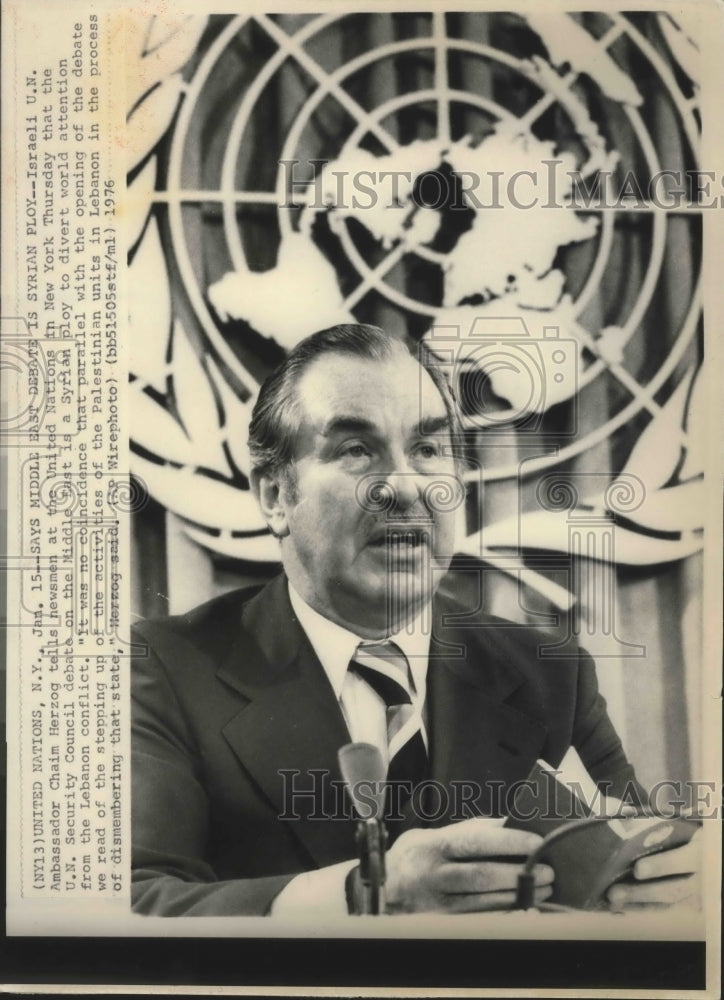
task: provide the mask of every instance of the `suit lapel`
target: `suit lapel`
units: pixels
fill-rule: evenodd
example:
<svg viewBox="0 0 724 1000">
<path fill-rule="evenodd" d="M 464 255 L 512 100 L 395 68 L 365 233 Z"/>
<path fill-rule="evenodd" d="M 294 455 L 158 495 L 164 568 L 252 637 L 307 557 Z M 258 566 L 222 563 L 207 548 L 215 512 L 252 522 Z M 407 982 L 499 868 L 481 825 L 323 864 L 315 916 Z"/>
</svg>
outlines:
<svg viewBox="0 0 724 1000">
<path fill-rule="evenodd" d="M 505 814 L 505 792 L 513 782 L 525 779 L 542 748 L 547 732 L 544 726 L 514 706 L 515 695 L 527 682 L 511 661 L 510 651 L 500 639 L 500 630 L 493 627 L 459 628 L 445 623 L 446 602 L 440 600 L 435 622 L 428 674 L 428 695 L 432 777 L 447 789 L 448 808 L 440 822 L 463 818 L 471 813 L 460 807 L 464 797 L 475 797 L 475 810 L 484 815 Z M 460 655 L 450 654 L 455 648 L 463 650 Z"/>
<path fill-rule="evenodd" d="M 349 813 L 337 757 L 338 748 L 351 740 L 344 719 L 328 679 L 290 605 L 285 576 L 278 577 L 251 600 L 244 609 L 242 626 L 217 674 L 245 699 L 243 707 L 224 727 L 223 734 L 241 764 L 277 813 L 320 867 L 353 856 L 355 824 L 351 818 L 324 819 Z M 435 604 L 427 686 L 427 696 L 432 778 L 447 788 L 447 807 L 439 822 L 465 818 L 470 812 L 460 808 L 463 799 L 475 795 L 475 811 L 487 816 L 505 812 L 505 791 L 513 782 L 525 779 L 542 748 L 547 729 L 514 706 L 516 692 L 527 682 L 511 661 L 511 651 L 496 628 L 461 628 L 445 620 L 456 608 L 442 597 Z M 298 795 L 315 787 L 316 796 Z"/>
<path fill-rule="evenodd" d="M 241 763 L 293 835 L 298 838 L 319 866 L 353 856 L 355 823 L 342 817 L 346 808 L 337 756 L 338 748 L 351 740 L 339 705 L 323 669 L 295 617 L 288 598 L 286 579 L 281 575 L 248 603 L 243 612 L 243 628 L 217 675 L 246 698 L 246 705 L 225 725 L 222 733 Z"/>
</svg>

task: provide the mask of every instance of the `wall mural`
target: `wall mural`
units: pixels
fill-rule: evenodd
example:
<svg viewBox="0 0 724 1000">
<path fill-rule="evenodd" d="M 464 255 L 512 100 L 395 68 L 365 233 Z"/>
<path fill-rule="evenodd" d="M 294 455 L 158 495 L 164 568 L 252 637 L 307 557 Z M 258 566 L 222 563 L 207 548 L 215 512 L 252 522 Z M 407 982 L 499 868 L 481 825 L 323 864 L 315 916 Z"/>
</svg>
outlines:
<svg viewBox="0 0 724 1000">
<path fill-rule="evenodd" d="M 337 322 L 377 321 L 426 341 L 462 386 L 466 425 L 479 448 L 497 442 L 482 464 L 484 481 L 534 481 L 536 505 L 485 525 L 461 526 L 460 547 L 519 575 L 525 550 L 570 551 L 570 522 L 578 517 L 616 522 L 616 549 L 599 548 L 593 558 L 640 566 L 683 558 L 702 547 L 704 403 L 697 374 L 700 313 L 698 253 L 692 255 L 685 299 L 663 310 L 680 243 L 698 246 L 701 219 L 680 179 L 698 166 L 697 51 L 685 28 L 666 14 L 622 15 L 406 14 L 152 18 L 138 28 L 135 63 L 129 55 L 129 255 L 133 472 L 156 500 L 183 520 L 188 536 L 212 552 L 252 562 L 276 561 L 278 552 L 249 491 L 246 433 L 256 390 L 267 369 L 304 335 Z M 570 476 L 571 465 L 627 428 L 636 427 L 636 441 L 610 475 Z M 596 426 L 575 417 L 602 383 L 610 404 Z M 562 606 L 570 595 L 528 567 L 525 581 Z M 530 440 L 539 446 L 525 461 L 513 445 Z M 659 340 L 654 363 L 642 364 L 654 336 Z M 359 28 L 355 46 L 343 44 Z"/>
</svg>

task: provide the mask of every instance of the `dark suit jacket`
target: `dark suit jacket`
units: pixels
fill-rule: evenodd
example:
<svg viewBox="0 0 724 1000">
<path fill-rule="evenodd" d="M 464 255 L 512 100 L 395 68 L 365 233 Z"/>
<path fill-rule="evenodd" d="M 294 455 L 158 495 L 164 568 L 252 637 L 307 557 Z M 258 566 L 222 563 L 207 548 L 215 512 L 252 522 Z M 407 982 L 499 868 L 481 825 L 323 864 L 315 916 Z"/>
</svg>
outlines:
<svg viewBox="0 0 724 1000">
<path fill-rule="evenodd" d="M 148 649 L 135 659 L 133 671 L 133 836 L 134 908 L 140 912 L 170 915 L 265 914 L 279 891 L 296 874 L 355 856 L 353 819 L 323 819 L 340 813 L 338 791 L 330 781 L 341 781 L 336 750 L 350 739 L 341 711 L 322 667 L 291 609 L 284 575 L 262 589 L 229 593 L 183 616 L 140 624 L 135 641 Z M 477 609 L 438 594 L 434 602 L 427 702 L 432 777 L 441 783 L 466 782 L 482 789 L 476 805 L 482 815 L 500 814 L 500 789 L 525 778 L 537 757 L 557 766 L 569 747 L 574 745 L 595 781 L 608 781 L 619 795 L 633 775 L 598 691 L 593 663 L 585 653 L 573 659 L 540 659 L 537 647 L 551 639 L 532 629 L 482 615 Z M 290 798 L 289 791 L 309 789 L 314 779 L 317 795 Z"/>
</svg>

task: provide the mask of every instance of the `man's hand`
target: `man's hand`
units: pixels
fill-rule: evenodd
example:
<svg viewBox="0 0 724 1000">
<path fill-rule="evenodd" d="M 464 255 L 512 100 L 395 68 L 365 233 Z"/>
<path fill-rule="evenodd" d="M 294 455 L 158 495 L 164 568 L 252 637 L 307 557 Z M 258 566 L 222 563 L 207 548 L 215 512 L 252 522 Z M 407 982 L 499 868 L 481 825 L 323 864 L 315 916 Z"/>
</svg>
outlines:
<svg viewBox="0 0 724 1000">
<path fill-rule="evenodd" d="M 610 908 L 616 911 L 645 906 L 663 908 L 677 904 L 697 908 L 701 906 L 701 883 L 700 879 L 702 830 L 698 830 L 688 844 L 639 859 L 635 864 L 630 878 L 614 885 L 607 892 Z"/>
<path fill-rule="evenodd" d="M 515 902 L 517 879 L 528 854 L 540 844 L 541 838 L 535 834 L 502 827 L 498 821 L 482 818 L 473 818 L 438 829 L 415 829 L 403 833 L 386 854 L 387 871 L 386 894 L 388 913 L 432 911 L 458 913 L 512 908 Z M 551 894 L 554 872 L 548 865 L 537 865 L 534 871 L 536 887 L 535 900 L 538 904 Z"/>
</svg>

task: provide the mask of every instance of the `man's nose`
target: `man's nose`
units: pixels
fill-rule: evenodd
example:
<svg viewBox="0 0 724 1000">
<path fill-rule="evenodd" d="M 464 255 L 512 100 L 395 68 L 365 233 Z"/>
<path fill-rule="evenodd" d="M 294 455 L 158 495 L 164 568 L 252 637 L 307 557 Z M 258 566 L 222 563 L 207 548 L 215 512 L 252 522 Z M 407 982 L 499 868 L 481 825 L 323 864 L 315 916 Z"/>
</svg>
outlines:
<svg viewBox="0 0 724 1000">
<path fill-rule="evenodd" d="M 410 470 L 398 470 L 388 474 L 385 479 L 391 494 L 393 509 L 397 508 L 402 511 L 406 511 L 418 504 L 422 495 L 421 483 L 423 477 Z"/>
</svg>

